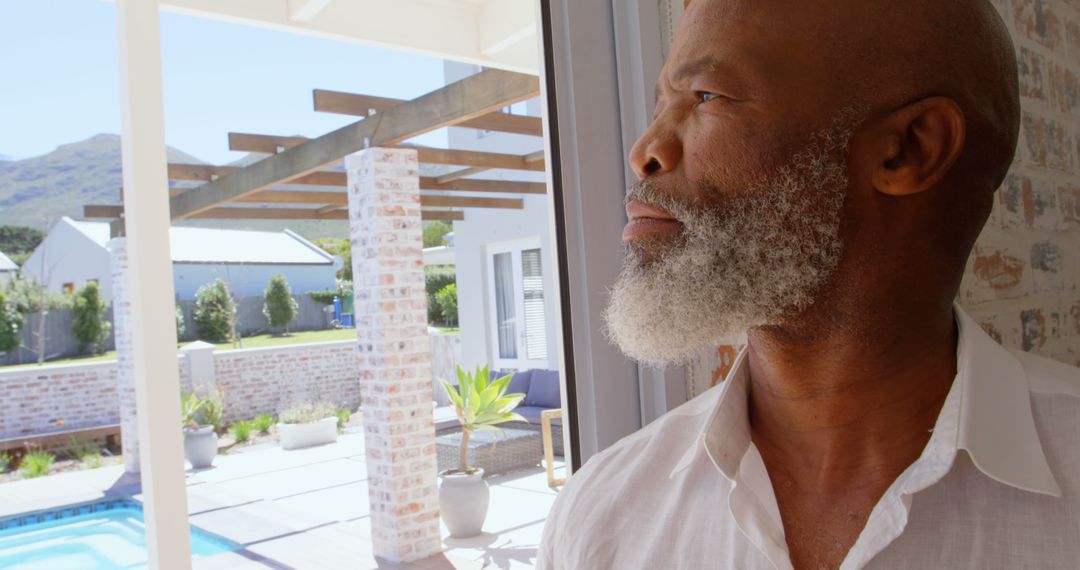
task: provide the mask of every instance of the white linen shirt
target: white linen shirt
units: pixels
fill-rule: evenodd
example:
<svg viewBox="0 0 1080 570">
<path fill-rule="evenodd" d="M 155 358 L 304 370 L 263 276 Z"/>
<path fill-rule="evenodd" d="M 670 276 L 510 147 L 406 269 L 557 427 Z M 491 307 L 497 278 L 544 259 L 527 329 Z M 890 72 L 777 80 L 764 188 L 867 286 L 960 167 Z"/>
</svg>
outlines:
<svg viewBox="0 0 1080 570">
<path fill-rule="evenodd" d="M 894 481 L 871 512 L 866 525 L 841 565 L 841 569 L 874 568 L 1080 568 L 1080 369 L 997 345 L 973 320 L 956 307 L 959 335 L 956 376 L 923 454 Z M 739 355 L 726 381 L 596 455 L 572 476 L 556 500 L 545 527 L 536 565 L 539 570 L 792 569 L 776 499 L 763 460 L 751 440 L 747 409 L 749 374 L 745 351 Z"/>
</svg>

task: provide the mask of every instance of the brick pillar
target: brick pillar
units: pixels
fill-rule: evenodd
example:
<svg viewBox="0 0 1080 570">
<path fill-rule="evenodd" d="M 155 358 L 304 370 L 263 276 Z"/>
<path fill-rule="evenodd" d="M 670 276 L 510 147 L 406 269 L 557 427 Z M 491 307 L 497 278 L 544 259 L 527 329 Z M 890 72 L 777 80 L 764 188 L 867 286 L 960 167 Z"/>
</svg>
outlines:
<svg viewBox="0 0 1080 570">
<path fill-rule="evenodd" d="M 419 166 L 415 150 L 371 148 L 346 157 L 345 165 L 348 172 L 350 235 L 352 246 L 356 325 L 359 347 L 360 381 L 374 552 L 377 557 L 395 563 L 425 558 L 441 551 L 432 396 L 431 359 L 426 324 L 426 301 L 422 251 L 422 231 L 419 198 Z"/>
<path fill-rule="evenodd" d="M 112 306 L 113 310 L 113 331 L 117 356 L 117 388 L 121 429 L 122 452 L 126 473 L 140 473 L 140 468 L 133 354 L 130 319 L 131 315 L 131 307 L 128 295 L 127 273 L 128 269 L 126 238 L 118 237 L 110 240 L 107 245 L 111 255 Z"/>
</svg>

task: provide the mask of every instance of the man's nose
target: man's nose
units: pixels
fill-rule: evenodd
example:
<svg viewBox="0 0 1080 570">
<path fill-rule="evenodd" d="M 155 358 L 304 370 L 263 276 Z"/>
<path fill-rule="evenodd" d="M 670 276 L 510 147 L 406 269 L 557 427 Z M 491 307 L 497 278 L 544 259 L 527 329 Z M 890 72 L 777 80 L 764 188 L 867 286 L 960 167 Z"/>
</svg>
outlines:
<svg viewBox="0 0 1080 570">
<path fill-rule="evenodd" d="M 674 170 L 682 158 L 682 143 L 675 131 L 655 120 L 635 143 L 631 150 L 629 158 L 630 164 L 636 176 L 640 179 Z"/>
</svg>

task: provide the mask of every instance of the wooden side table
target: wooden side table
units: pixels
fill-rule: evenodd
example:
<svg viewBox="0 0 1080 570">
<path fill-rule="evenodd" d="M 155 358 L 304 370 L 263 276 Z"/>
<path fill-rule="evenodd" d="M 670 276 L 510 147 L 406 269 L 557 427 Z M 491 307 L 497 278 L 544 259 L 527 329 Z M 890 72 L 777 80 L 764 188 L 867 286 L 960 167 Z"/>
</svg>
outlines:
<svg viewBox="0 0 1080 570">
<path fill-rule="evenodd" d="M 562 417 L 562 409 L 552 409 L 541 412 L 541 426 L 543 447 L 547 478 L 549 488 L 554 488 L 564 485 L 566 481 L 565 477 L 557 480 L 554 476 L 554 455 L 552 433 L 552 420 L 558 418 Z"/>
</svg>

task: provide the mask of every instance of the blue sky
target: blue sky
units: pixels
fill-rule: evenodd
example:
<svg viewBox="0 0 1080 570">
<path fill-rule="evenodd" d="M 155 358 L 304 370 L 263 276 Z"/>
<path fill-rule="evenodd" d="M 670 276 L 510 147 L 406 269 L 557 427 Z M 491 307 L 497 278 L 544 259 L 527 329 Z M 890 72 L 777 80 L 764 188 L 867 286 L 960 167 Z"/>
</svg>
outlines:
<svg viewBox="0 0 1080 570">
<path fill-rule="evenodd" d="M 244 156 L 227 150 L 227 131 L 318 137 L 355 119 L 312 111 L 312 89 L 319 88 L 409 99 L 441 87 L 444 81 L 441 59 L 162 12 L 162 50 L 167 144 L 209 162 L 219 165 Z M 82 140 L 98 133 L 120 133 L 120 121 L 114 4 L 101 0 L 0 0 L 0 103 L 0 155 L 18 159 L 44 154 L 63 144 Z M 417 140 L 425 144 L 445 147 L 445 133 L 435 132 Z"/>
</svg>

